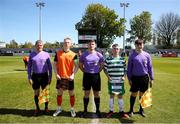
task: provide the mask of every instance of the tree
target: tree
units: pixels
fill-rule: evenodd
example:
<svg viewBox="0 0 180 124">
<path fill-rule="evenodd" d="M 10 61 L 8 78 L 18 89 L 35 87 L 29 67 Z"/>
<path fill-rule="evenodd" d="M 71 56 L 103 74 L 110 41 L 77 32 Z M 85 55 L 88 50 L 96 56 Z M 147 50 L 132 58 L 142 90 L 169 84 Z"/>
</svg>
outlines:
<svg viewBox="0 0 180 124">
<path fill-rule="evenodd" d="M 76 30 L 78 27 L 85 28 L 96 29 L 97 31 L 97 46 L 100 47 L 107 47 L 111 45 L 116 37 L 119 36 L 119 37 L 122 36 L 124 28 L 123 24 L 125 20 L 123 19 L 119 19 L 118 21 L 118 15 L 116 15 L 114 10 L 110 10 L 109 8 L 102 6 L 104 5 L 98 4 L 89 4 L 87 8 L 86 7 L 86 11 L 80 22 L 76 23 Z"/>
<path fill-rule="evenodd" d="M 57 41 L 56 41 L 52 44 L 53 48 L 59 48 L 60 47 L 60 43 Z"/>
<path fill-rule="evenodd" d="M 44 48 L 47 49 L 61 48 L 62 46 L 60 45 L 62 44 L 57 41 L 53 41 L 55 42 L 45 42 L 44 44 Z"/>
<path fill-rule="evenodd" d="M 26 42 L 20 46 L 23 48 L 32 48 L 33 46 L 34 45 L 30 42 Z"/>
<path fill-rule="evenodd" d="M 7 45 L 7 48 L 18 48 L 18 44 L 14 39 L 9 42 L 11 43 Z"/>
<path fill-rule="evenodd" d="M 174 44 L 175 34 L 178 27 L 180 27 L 180 16 L 177 14 L 175 14 L 171 12 L 170 13 L 164 14 L 160 17 L 160 19 L 156 24 L 155 26 L 156 34 L 161 37 L 163 44 L 166 48 L 172 48 L 172 47 Z"/>
<path fill-rule="evenodd" d="M 128 32 L 126 33 L 130 35 L 129 38 L 126 38 L 126 43 L 130 43 L 130 44 L 134 42 L 136 37 L 133 35 L 131 30 L 125 30 Z"/>
<path fill-rule="evenodd" d="M 180 46 L 180 26 L 179 29 L 177 31 L 177 45 Z"/>
<path fill-rule="evenodd" d="M 52 44 L 49 42 L 45 42 L 44 44 L 44 48 L 52 48 Z"/>
<path fill-rule="evenodd" d="M 176 32 L 176 37 L 175 35 L 176 41 L 176 43 L 174 47 L 176 49 L 180 49 L 180 27 L 176 29 L 178 30 L 174 31 Z"/>
<path fill-rule="evenodd" d="M 131 32 L 130 30 L 131 35 L 140 39 L 143 39 L 145 43 L 150 41 L 152 37 L 152 31 L 151 33 L 152 28 L 152 24 L 151 15 L 148 11 L 143 11 L 140 15 L 137 15 L 132 19 L 130 21 Z"/>
</svg>

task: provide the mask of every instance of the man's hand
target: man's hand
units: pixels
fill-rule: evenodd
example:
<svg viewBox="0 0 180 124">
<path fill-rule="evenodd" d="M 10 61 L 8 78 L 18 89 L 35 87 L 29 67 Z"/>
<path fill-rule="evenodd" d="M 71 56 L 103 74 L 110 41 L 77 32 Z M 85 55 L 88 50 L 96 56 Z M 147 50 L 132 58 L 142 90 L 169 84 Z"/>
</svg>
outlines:
<svg viewBox="0 0 180 124">
<path fill-rule="evenodd" d="M 31 86 L 33 83 L 32 79 L 29 79 L 28 81 Z"/>
<path fill-rule="evenodd" d="M 125 76 L 123 76 L 122 78 L 123 82 L 125 80 Z"/>
<path fill-rule="evenodd" d="M 48 82 L 49 86 L 51 83 L 51 79 L 49 79 Z"/>
<path fill-rule="evenodd" d="M 70 81 L 74 80 L 74 72 L 69 78 Z"/>
<path fill-rule="evenodd" d="M 152 88 L 153 82 L 153 80 L 150 80 L 149 85 L 150 83 L 150 88 Z"/>
<path fill-rule="evenodd" d="M 108 81 L 112 81 L 111 77 L 109 75 L 108 77 Z"/>
<path fill-rule="evenodd" d="M 61 80 L 61 78 L 57 73 L 56 78 L 57 80 Z"/>
<path fill-rule="evenodd" d="M 129 85 L 131 86 L 132 85 L 132 81 L 129 81 Z"/>
</svg>

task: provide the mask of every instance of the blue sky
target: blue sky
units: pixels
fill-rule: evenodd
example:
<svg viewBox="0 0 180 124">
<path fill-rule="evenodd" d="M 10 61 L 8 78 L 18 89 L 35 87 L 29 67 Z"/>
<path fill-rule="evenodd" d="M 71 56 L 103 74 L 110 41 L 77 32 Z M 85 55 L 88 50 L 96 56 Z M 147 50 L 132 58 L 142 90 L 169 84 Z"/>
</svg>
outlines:
<svg viewBox="0 0 180 124">
<path fill-rule="evenodd" d="M 156 23 L 162 14 L 165 14 L 169 12 L 172 12 L 180 14 L 180 4 L 179 0 L 121 0 L 0 0 L 0 41 L 4 41 L 8 44 L 13 38 L 19 43 L 23 43 L 26 41 L 30 41 L 34 43 L 39 37 L 38 16 L 39 9 L 36 7 L 35 3 L 41 1 L 45 2 L 45 7 L 42 8 L 42 41 L 48 41 L 52 42 L 57 40 L 58 41 L 63 41 L 64 37 L 68 36 L 72 38 L 73 42 L 78 43 L 78 38 L 77 34 L 79 33 L 75 29 L 75 24 L 80 21 L 83 15 L 88 4 L 93 3 L 100 3 L 105 6 L 111 9 L 114 9 L 116 13 L 122 18 L 123 16 L 123 8 L 120 7 L 120 2 L 127 2 L 131 4 L 126 9 L 126 17 L 127 21 L 126 25 L 129 29 L 129 20 L 133 18 L 134 16 L 139 14 L 143 11 L 149 11 L 152 15 L 152 19 L 153 23 Z M 122 37 L 117 39 L 114 41 L 122 46 Z"/>
</svg>

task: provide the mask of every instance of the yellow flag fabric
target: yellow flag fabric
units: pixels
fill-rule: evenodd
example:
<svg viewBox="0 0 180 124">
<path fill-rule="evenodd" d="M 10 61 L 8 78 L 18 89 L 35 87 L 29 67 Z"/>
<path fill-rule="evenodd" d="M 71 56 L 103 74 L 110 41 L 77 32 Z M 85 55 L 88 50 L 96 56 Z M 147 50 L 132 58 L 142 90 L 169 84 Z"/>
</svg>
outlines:
<svg viewBox="0 0 180 124">
<path fill-rule="evenodd" d="M 49 86 L 46 87 L 46 88 L 41 91 L 39 97 L 38 96 L 39 102 L 39 104 L 41 104 L 49 101 L 50 96 L 49 93 Z"/>
<path fill-rule="evenodd" d="M 151 88 L 149 88 L 143 95 L 139 101 L 142 107 L 143 108 L 144 108 L 148 107 L 152 105 L 152 97 Z"/>
</svg>

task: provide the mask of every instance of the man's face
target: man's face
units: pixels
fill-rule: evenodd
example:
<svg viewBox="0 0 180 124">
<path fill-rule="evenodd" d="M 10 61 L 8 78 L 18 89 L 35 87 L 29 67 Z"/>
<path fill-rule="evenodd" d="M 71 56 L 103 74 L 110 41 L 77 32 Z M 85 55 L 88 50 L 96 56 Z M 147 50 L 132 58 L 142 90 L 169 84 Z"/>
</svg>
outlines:
<svg viewBox="0 0 180 124">
<path fill-rule="evenodd" d="M 112 51 L 113 55 L 119 55 L 120 50 L 121 49 L 115 46 L 113 48 L 112 46 Z"/>
<path fill-rule="evenodd" d="M 71 40 L 67 39 L 66 39 L 63 44 L 63 47 L 66 49 L 70 49 L 71 45 Z"/>
<path fill-rule="evenodd" d="M 94 50 L 96 47 L 96 46 L 95 42 L 90 42 L 88 45 L 88 46 L 90 50 Z"/>
<path fill-rule="evenodd" d="M 41 42 L 39 42 L 36 46 L 37 51 L 42 51 L 43 49 L 43 43 Z"/>
<path fill-rule="evenodd" d="M 135 43 L 135 46 L 137 50 L 139 50 L 143 49 L 144 45 L 145 44 L 141 43 L 137 42 L 139 43 Z"/>
</svg>

